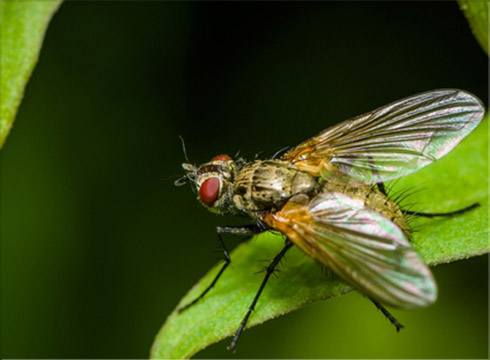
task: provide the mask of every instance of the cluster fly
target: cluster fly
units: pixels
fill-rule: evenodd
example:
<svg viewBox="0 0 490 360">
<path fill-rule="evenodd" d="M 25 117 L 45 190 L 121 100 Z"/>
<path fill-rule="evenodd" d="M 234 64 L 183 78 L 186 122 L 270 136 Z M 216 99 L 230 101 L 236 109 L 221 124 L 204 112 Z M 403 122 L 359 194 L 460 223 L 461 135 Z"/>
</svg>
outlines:
<svg viewBox="0 0 490 360">
<path fill-rule="evenodd" d="M 406 220 L 407 215 L 430 217 L 457 215 L 478 206 L 474 204 L 462 209 L 446 213 L 425 213 L 406 210 L 387 195 L 383 183 L 412 173 L 430 164 L 448 153 L 478 126 L 484 114 L 484 107 L 478 98 L 464 91 L 455 89 L 441 89 L 427 92 L 406 98 L 331 127 L 279 156 L 266 160 L 247 161 L 220 154 L 199 167 L 186 163 L 181 166 L 188 172 L 174 183 L 179 186 L 190 181 L 197 191 L 199 201 L 212 212 L 220 214 L 240 214 L 250 216 L 252 225 L 236 227 L 217 227 L 217 233 L 224 252 L 224 264 L 216 277 L 201 295 L 178 310 L 183 311 L 199 301 L 216 283 L 231 261 L 220 234 L 234 234 L 248 236 L 265 231 L 278 231 L 286 237 L 285 246 L 271 261 L 256 295 L 232 339 L 229 349 L 233 350 L 270 276 L 288 250 L 295 244 L 307 255 L 328 268 L 349 285 L 367 296 L 398 330 L 403 327 L 381 304 L 404 309 L 413 309 L 428 306 L 437 299 L 437 287 L 431 272 L 410 244 L 411 233 Z"/>
</svg>

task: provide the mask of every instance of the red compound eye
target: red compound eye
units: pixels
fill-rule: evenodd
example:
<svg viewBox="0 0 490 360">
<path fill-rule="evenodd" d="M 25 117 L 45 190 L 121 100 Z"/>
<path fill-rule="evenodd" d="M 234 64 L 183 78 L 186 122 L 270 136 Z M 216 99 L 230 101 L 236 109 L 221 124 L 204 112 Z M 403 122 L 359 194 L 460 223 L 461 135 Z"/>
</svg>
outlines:
<svg viewBox="0 0 490 360">
<path fill-rule="evenodd" d="M 212 206 L 216 199 L 218 195 L 220 183 L 220 180 L 217 178 L 209 178 L 203 182 L 199 190 L 199 197 L 202 202 L 208 206 Z"/>
<path fill-rule="evenodd" d="M 214 161 L 222 161 L 226 162 L 232 160 L 230 156 L 226 155 L 219 155 L 215 157 L 211 160 Z"/>
</svg>

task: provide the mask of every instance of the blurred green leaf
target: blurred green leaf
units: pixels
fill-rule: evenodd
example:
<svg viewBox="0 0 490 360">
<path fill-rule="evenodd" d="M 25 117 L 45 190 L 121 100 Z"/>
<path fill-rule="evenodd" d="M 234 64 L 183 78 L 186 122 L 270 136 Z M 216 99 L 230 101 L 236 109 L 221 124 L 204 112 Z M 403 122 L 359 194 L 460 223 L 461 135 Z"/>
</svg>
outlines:
<svg viewBox="0 0 490 360">
<path fill-rule="evenodd" d="M 412 224 L 417 230 L 413 236 L 413 244 L 428 264 L 435 265 L 490 252 L 488 222 L 488 122 L 486 118 L 476 130 L 451 153 L 430 166 L 391 184 L 393 194 L 415 187 L 405 204 L 415 202 L 413 210 L 440 212 L 453 210 L 478 202 L 483 206 L 464 214 L 450 218 L 428 219 L 418 219 Z M 234 333 L 259 287 L 264 274 L 255 274 L 264 268 L 263 259 L 272 259 L 280 250 L 284 243 L 282 237 L 266 233 L 259 236 L 237 247 L 231 255 L 232 259 L 231 269 L 227 270 L 216 286 L 207 296 L 194 306 L 180 314 L 175 311 L 170 315 L 155 339 L 151 353 L 151 358 L 189 358 L 202 349 Z M 270 280 L 263 293 L 256 309 L 249 320 L 248 328 L 312 303 L 347 293 L 351 288 L 325 272 L 317 263 L 301 253 L 299 249 L 293 248 L 288 254 L 278 277 Z M 180 302 L 179 306 L 185 305 L 203 291 L 220 269 L 218 265 L 201 279 Z M 416 192 L 420 187 L 426 191 Z"/>
<path fill-rule="evenodd" d="M 26 85 L 37 61 L 46 29 L 52 16 L 61 4 L 61 0 L 56 1 L 41 1 L 37 2 L 25 1 L 1 1 L 1 7 L 0 44 L 1 48 L 0 61 L 0 71 L 1 75 L 0 86 L 1 99 L 0 104 L 0 148 L 2 147 L 11 128 Z"/>
<path fill-rule="evenodd" d="M 488 15 L 488 11 L 489 1 L 459 0 L 460 9 L 462 10 L 468 21 L 474 35 L 488 56 L 488 34 L 489 30 Z"/>
</svg>

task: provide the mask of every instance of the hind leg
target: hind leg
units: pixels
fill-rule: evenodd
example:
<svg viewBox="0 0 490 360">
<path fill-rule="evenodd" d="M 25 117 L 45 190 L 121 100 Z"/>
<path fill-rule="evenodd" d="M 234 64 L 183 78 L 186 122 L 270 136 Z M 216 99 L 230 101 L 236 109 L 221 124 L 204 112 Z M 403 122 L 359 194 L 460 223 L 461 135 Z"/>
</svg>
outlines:
<svg viewBox="0 0 490 360">
<path fill-rule="evenodd" d="M 427 213 L 415 211 L 403 210 L 401 211 L 406 215 L 410 215 L 424 217 L 432 218 L 433 217 L 447 217 L 461 214 L 471 210 L 480 206 L 480 204 L 479 203 L 475 203 L 471 205 L 461 209 L 455 211 L 443 213 Z"/>
<path fill-rule="evenodd" d="M 372 302 L 383 314 L 396 328 L 396 331 L 398 332 L 404 327 L 385 307 L 378 302 L 372 298 L 370 296 L 369 298 Z"/>
</svg>

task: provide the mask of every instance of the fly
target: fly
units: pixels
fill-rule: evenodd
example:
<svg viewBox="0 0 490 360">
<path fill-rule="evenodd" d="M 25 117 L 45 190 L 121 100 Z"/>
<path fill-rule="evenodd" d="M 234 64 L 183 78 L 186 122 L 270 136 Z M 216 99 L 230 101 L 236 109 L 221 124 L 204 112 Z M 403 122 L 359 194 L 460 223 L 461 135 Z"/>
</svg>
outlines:
<svg viewBox="0 0 490 360">
<path fill-rule="evenodd" d="M 383 183 L 412 173 L 430 164 L 448 153 L 478 126 L 484 114 L 484 108 L 480 100 L 473 95 L 458 89 L 442 89 L 427 92 L 403 99 L 331 127 L 274 159 L 246 162 L 242 159 L 234 160 L 227 155 L 220 155 L 199 167 L 186 163 L 182 165 L 187 174 L 174 183 L 179 186 L 189 182 L 196 188 L 199 201 L 210 211 L 220 214 L 246 214 L 253 220 L 252 225 L 237 227 L 217 227 L 217 233 L 224 252 L 224 264 L 215 279 L 201 295 L 178 310 L 183 311 L 197 302 L 214 286 L 231 261 L 221 235 L 229 233 L 247 236 L 270 230 L 278 231 L 286 236 L 286 244 L 271 262 L 257 293 L 232 339 L 229 349 L 233 350 L 270 276 L 287 251 L 294 245 L 300 248 L 304 253 L 331 270 L 344 281 L 368 297 L 383 313 L 399 331 L 403 326 L 384 308 L 383 304 L 403 309 L 414 309 L 428 306 L 437 299 L 437 287 L 431 272 L 410 244 L 411 233 L 405 215 L 430 217 L 456 215 L 477 207 L 477 203 L 454 212 L 433 214 L 405 210 L 387 195 Z"/>
</svg>

